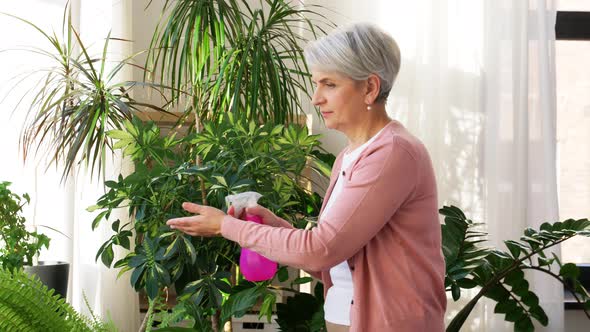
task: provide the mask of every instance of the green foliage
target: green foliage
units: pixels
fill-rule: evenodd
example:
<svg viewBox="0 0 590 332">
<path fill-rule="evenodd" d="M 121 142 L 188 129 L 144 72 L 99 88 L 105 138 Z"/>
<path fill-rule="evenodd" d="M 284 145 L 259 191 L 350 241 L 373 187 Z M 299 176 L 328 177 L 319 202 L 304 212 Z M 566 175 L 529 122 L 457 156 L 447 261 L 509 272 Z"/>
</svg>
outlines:
<svg viewBox="0 0 590 332">
<path fill-rule="evenodd" d="M 303 28 L 314 36 L 323 31 L 318 25 L 321 15 L 309 9 L 301 9 L 298 3 L 284 0 L 260 0 L 256 9 L 248 1 L 226 0 L 197 0 L 193 1 L 166 1 L 162 9 L 163 15 L 153 35 L 146 65 L 152 71 L 158 72 L 166 84 L 176 88 L 172 91 L 173 97 L 184 91 L 190 96 L 190 103 L 185 108 L 187 113 L 196 112 L 201 119 L 218 120 L 226 112 L 243 112 L 247 118 L 262 122 L 282 123 L 293 122 L 298 112 L 303 112 L 298 96 L 300 92 L 306 93 L 311 84 L 306 64 L 302 61 L 304 40 L 297 31 Z"/>
<path fill-rule="evenodd" d="M 292 297 L 287 298 L 286 303 L 281 303 L 277 304 L 277 321 L 280 331 L 289 332 L 303 331 L 316 332 L 326 331 L 323 307 L 323 284 L 318 282 L 314 290 L 314 295 L 310 294 L 298 292 Z"/>
<path fill-rule="evenodd" d="M 439 212 L 445 216 L 445 222 L 442 226 L 442 241 L 447 270 L 445 285 L 452 294 L 454 300 L 458 300 L 461 294 L 460 289 L 469 289 L 480 286 L 479 292 L 453 319 L 447 327 L 447 331 L 459 331 L 479 299 L 484 296 L 496 302 L 494 313 L 504 314 L 507 321 L 514 322 L 514 331 L 534 331 L 533 320 L 537 320 L 542 326 L 547 326 L 548 318 L 544 310 L 540 305 L 538 296 L 530 289 L 525 274 L 526 270 L 539 271 L 551 276 L 569 289 L 579 303 L 590 303 L 590 295 L 578 280 L 579 270 L 575 264 L 562 264 L 555 254 L 548 255 L 545 250 L 577 235 L 590 237 L 590 221 L 586 219 L 575 220 L 569 219 L 563 222 L 543 223 L 538 231 L 528 227 L 519 241 L 510 240 L 504 241 L 507 251 L 479 246 L 488 234 L 474 229 L 479 225 L 466 218 L 463 212 L 455 206 L 445 206 Z M 585 310 L 586 315 L 590 318 L 589 312 Z"/>
<path fill-rule="evenodd" d="M 35 232 L 30 232 L 26 230 L 25 219 L 22 215 L 22 210 L 24 205 L 30 203 L 30 197 L 26 193 L 20 196 L 9 189 L 11 182 L 0 182 L 0 266 L 10 270 L 17 268 L 20 269 L 24 265 L 32 265 L 34 256 L 38 255 L 43 247 L 48 248 L 50 240 L 46 235 Z"/>
<path fill-rule="evenodd" d="M 90 166 L 92 173 L 96 169 L 99 175 L 104 167 L 106 154 L 112 145 L 112 139 L 106 135 L 107 130 L 121 127 L 123 121 L 131 119 L 132 113 L 140 107 L 147 107 L 160 111 L 165 111 L 155 106 L 138 102 L 131 98 L 130 91 L 138 82 L 113 82 L 114 78 L 124 68 L 130 64 L 135 55 L 116 63 L 110 70 L 112 60 L 107 59 L 110 41 L 121 40 L 107 36 L 100 56 L 91 55 L 72 24 L 70 7 L 65 7 L 62 24 L 62 35 L 46 32 L 32 22 L 9 14 L 4 14 L 18 20 L 39 32 L 51 46 L 49 49 L 38 47 L 25 48 L 29 52 L 47 58 L 52 65 L 47 68 L 38 68 L 31 72 L 24 73 L 15 86 L 25 82 L 33 83 L 32 88 L 28 88 L 23 96 L 32 95 L 32 100 L 27 110 L 27 120 L 21 136 L 25 160 L 30 152 L 49 151 L 47 158 L 52 163 L 64 163 L 63 178 L 67 176 L 75 165 L 83 162 L 86 167 Z M 155 89 L 155 84 L 141 84 Z"/>
<path fill-rule="evenodd" d="M 251 284 L 242 280 L 232 288 L 230 280 L 240 251 L 238 245 L 222 238 L 191 237 L 177 231 L 173 231 L 165 225 L 166 219 L 188 214 L 180 208 L 183 201 L 201 202 L 204 188 L 207 204 L 225 210 L 225 196 L 246 191 L 256 191 L 264 195 L 260 203 L 284 218 L 303 227 L 317 218 L 321 202 L 318 195 L 308 190 L 304 173 L 306 165 L 322 176 L 321 161 L 312 153 L 319 148 L 318 135 L 309 135 L 306 127 L 264 124 L 260 125 L 228 115 L 221 123 L 205 122 L 201 133 L 193 133 L 181 139 L 162 137 L 153 123 L 144 123 L 136 119 L 124 123 L 126 132 L 116 130 L 108 133 L 116 140 L 115 146 L 136 163 L 136 171 L 125 178 L 120 176 L 117 181 L 106 181 L 107 191 L 89 211 L 101 210 L 93 223 L 94 229 L 117 208 L 125 207 L 130 216 L 134 216 L 133 222 L 124 224 L 117 220 L 111 222 L 114 235 L 102 245 L 97 255 L 105 265 L 111 266 L 114 260 L 114 245 L 130 249 L 131 236 L 135 234 L 135 248 L 131 253 L 114 264 L 122 272 L 131 271 L 131 282 L 135 289 L 145 289 L 150 299 L 156 299 L 159 290 L 174 284 L 180 294 L 178 298 L 182 304 L 176 311 L 178 317 L 189 315 L 205 330 L 208 323 L 195 315 L 208 316 L 220 309 L 222 322 L 232 316 L 242 315 L 260 299 L 264 305 L 263 314 L 269 318 L 276 294 L 266 288 L 270 283 Z M 194 166 L 185 161 L 198 158 L 202 159 L 202 166 Z"/>
<path fill-rule="evenodd" d="M 25 332 L 48 331 L 81 331 L 113 331 L 113 327 L 96 320 L 91 320 L 80 315 L 59 295 L 55 294 L 53 289 L 49 289 L 40 282 L 38 278 L 30 276 L 22 271 L 11 271 L 0 267 L 0 331 L 21 331 Z"/>
<path fill-rule="evenodd" d="M 476 231 L 475 228 L 482 225 L 481 223 L 474 223 L 470 220 L 466 218 L 462 211 L 454 206 L 448 207 L 444 206 L 439 212 L 445 216 L 445 223 L 441 225 L 442 237 L 442 247 L 446 265 L 445 286 L 447 291 L 451 291 L 453 299 L 456 301 L 460 298 L 460 292 L 461 288 L 472 288 L 477 285 L 472 279 L 467 278 L 474 270 L 485 262 L 484 258 L 489 254 L 490 249 L 486 247 L 481 247 L 477 244 L 485 241 L 486 232 Z"/>
</svg>

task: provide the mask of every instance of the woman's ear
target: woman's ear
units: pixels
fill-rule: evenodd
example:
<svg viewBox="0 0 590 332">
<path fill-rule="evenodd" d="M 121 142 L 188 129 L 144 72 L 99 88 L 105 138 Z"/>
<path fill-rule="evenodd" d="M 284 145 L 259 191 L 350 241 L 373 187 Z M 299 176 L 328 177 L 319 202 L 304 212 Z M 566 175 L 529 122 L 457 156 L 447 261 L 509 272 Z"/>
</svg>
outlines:
<svg viewBox="0 0 590 332">
<path fill-rule="evenodd" d="M 377 75 L 373 74 L 371 74 L 367 79 L 366 91 L 365 102 L 368 106 L 374 103 L 377 98 L 379 94 L 380 88 L 380 79 Z"/>
</svg>

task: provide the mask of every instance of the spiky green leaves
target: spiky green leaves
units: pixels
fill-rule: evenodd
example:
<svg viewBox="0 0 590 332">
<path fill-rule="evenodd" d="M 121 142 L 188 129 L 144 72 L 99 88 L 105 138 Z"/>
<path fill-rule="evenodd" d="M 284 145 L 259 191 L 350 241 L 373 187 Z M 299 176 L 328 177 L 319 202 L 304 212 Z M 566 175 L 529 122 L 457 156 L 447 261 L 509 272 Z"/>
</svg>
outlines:
<svg viewBox="0 0 590 332">
<path fill-rule="evenodd" d="M 26 119 L 21 138 L 25 161 L 31 153 L 45 155 L 50 163 L 63 164 L 62 180 L 77 166 L 89 167 L 92 174 L 96 171 L 99 176 L 104 169 L 107 154 L 112 148 L 112 139 L 105 134 L 112 129 L 121 129 L 123 121 L 131 119 L 132 111 L 145 107 L 160 111 L 165 111 L 157 106 L 136 102 L 130 95 L 130 91 L 138 83 L 128 82 L 114 82 L 113 80 L 122 69 L 129 65 L 134 55 L 119 62 L 109 69 L 107 56 L 110 42 L 115 39 L 108 35 L 103 46 L 102 54 L 92 56 L 73 26 L 69 7 L 65 6 L 62 36 L 47 33 L 33 23 L 15 16 L 15 18 L 36 30 L 52 45 L 50 50 L 33 47 L 29 51 L 36 55 L 47 57 L 51 64 L 49 68 L 39 68 L 25 81 L 36 80 L 24 95 L 33 97 L 28 106 Z M 156 85 L 147 83 L 142 85 L 155 89 Z"/>
<path fill-rule="evenodd" d="M 65 300 L 41 283 L 38 278 L 30 276 L 21 271 L 11 272 L 0 267 L 0 331 L 78 331 L 82 332 L 89 331 L 105 331 L 102 324 L 90 321 L 77 313 Z"/>
<path fill-rule="evenodd" d="M 210 1 L 198 0 L 194 1 L 166 1 L 167 16 L 163 16 L 153 36 L 146 66 L 157 70 L 165 83 L 175 88 L 172 92 L 174 98 L 185 92 L 188 96 L 187 112 L 196 112 L 201 119 L 218 120 L 225 112 L 240 113 L 252 120 L 277 124 L 291 123 L 302 110 L 299 93 L 306 93 L 311 84 L 308 70 L 303 60 L 303 46 L 306 41 L 299 35 L 302 28 L 315 36 L 322 30 L 316 23 L 322 16 L 308 9 L 301 9 L 296 3 L 280 0 L 263 0 L 259 5 L 267 10 L 251 7 L 247 1 L 227 0 Z"/>
</svg>

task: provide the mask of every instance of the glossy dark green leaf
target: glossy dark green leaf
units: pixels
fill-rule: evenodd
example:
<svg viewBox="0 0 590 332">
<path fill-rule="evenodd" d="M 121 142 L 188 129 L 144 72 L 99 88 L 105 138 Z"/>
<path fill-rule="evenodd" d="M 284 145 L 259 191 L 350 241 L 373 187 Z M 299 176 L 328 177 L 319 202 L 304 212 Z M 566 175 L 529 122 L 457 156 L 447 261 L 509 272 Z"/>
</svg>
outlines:
<svg viewBox="0 0 590 332">
<path fill-rule="evenodd" d="M 530 307 L 535 307 L 539 305 L 539 299 L 535 293 L 534 295 L 534 293 L 530 291 L 520 299 L 526 305 Z"/>
<path fill-rule="evenodd" d="M 494 313 L 501 313 L 506 314 L 516 309 L 518 305 L 517 304 L 513 299 L 506 299 L 504 300 L 499 302 L 495 305 L 494 309 Z"/>
<path fill-rule="evenodd" d="M 540 306 L 536 305 L 537 306 L 533 306 L 530 308 L 528 310 L 531 316 L 535 318 L 540 323 L 544 326 L 547 326 L 549 320 L 546 314 L 542 308 Z"/>
<path fill-rule="evenodd" d="M 509 284 L 507 285 L 513 286 L 519 283 L 523 280 L 525 276 L 523 271 L 520 269 L 514 269 L 514 270 L 507 274 L 505 278 L 504 279 L 504 283 Z"/>
<path fill-rule="evenodd" d="M 476 282 L 472 279 L 464 278 L 462 279 L 457 281 L 457 283 L 461 288 L 470 289 L 474 288 L 474 287 L 478 286 L 477 282 Z"/>
<path fill-rule="evenodd" d="M 215 286 L 221 291 L 227 294 L 231 293 L 231 285 L 227 282 L 223 280 L 217 279 L 216 279 L 213 281 Z"/>
<path fill-rule="evenodd" d="M 235 294 L 230 295 L 228 301 L 223 305 L 221 314 L 222 318 L 222 321 L 227 321 L 231 316 L 239 317 L 243 316 L 247 311 L 253 307 L 256 303 L 261 294 L 258 287 L 254 287 L 246 289 Z"/>
<path fill-rule="evenodd" d="M 128 265 L 133 268 L 137 267 L 143 264 L 145 264 L 146 260 L 146 257 L 142 255 L 135 255 L 130 257 Z"/>
<path fill-rule="evenodd" d="M 116 221 L 112 223 L 112 229 L 114 232 L 118 232 L 119 230 L 120 220 L 116 220 Z"/>
<path fill-rule="evenodd" d="M 511 291 L 515 293 L 520 296 L 524 296 L 528 294 L 529 292 L 529 282 L 523 279 L 513 285 Z"/>
<path fill-rule="evenodd" d="M 505 320 L 511 322 L 515 322 L 525 317 L 526 317 L 522 308 L 518 306 L 517 306 L 512 310 L 505 314 Z"/>
<path fill-rule="evenodd" d="M 298 285 L 307 283 L 313 281 L 313 278 L 311 277 L 298 277 L 300 278 L 296 278 L 293 282 L 294 285 Z"/>
<path fill-rule="evenodd" d="M 118 236 L 119 241 L 119 245 L 120 245 L 124 248 L 128 250 L 130 249 L 130 241 L 129 237 L 123 234 L 120 234 L 119 238 Z"/>
<path fill-rule="evenodd" d="M 147 270 L 147 272 L 145 278 L 146 288 L 146 292 L 150 300 L 151 299 L 152 300 L 156 298 L 158 294 L 159 289 L 157 276 L 156 275 L 152 270 Z"/>
<path fill-rule="evenodd" d="M 274 293 L 270 292 L 264 296 L 264 299 L 260 308 L 259 317 L 260 320 L 264 316 L 268 322 L 270 323 L 274 308 L 274 307 L 276 300 L 276 296 Z"/>
<path fill-rule="evenodd" d="M 530 318 L 526 316 L 525 316 L 515 322 L 514 328 L 515 332 L 530 332 L 534 331 L 534 327 L 532 322 Z"/>
<path fill-rule="evenodd" d="M 137 267 L 139 268 L 135 268 L 132 273 L 130 278 L 131 286 L 132 284 L 137 291 L 139 288 L 139 282 L 141 281 L 141 277 L 146 268 L 143 267 Z"/>
<path fill-rule="evenodd" d="M 453 300 L 456 301 L 460 298 L 461 292 L 461 290 L 458 284 L 452 284 L 451 287 L 451 291 Z"/>
<path fill-rule="evenodd" d="M 284 282 L 288 280 L 289 276 L 288 270 L 286 266 L 282 266 L 278 271 L 277 274 L 277 278 L 279 282 Z"/>
<path fill-rule="evenodd" d="M 572 263 L 566 263 L 561 266 L 559 273 L 559 275 L 566 278 L 576 279 L 580 276 L 580 271 L 576 264 Z"/>
<path fill-rule="evenodd" d="M 114 254 L 113 250 L 112 245 L 107 245 L 101 255 L 101 259 L 104 265 L 108 267 L 110 267 L 114 258 Z"/>
<path fill-rule="evenodd" d="M 92 230 L 95 230 L 98 226 L 100 222 L 105 216 L 109 211 L 107 210 L 105 211 L 103 211 L 97 215 L 94 219 L 92 223 Z"/>
</svg>

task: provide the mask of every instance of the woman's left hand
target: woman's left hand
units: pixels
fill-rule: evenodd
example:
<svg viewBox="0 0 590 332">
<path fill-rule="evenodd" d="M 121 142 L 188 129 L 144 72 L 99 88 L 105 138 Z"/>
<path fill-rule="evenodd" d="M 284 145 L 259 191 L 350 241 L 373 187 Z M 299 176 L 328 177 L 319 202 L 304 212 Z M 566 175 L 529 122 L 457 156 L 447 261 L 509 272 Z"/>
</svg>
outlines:
<svg viewBox="0 0 590 332">
<path fill-rule="evenodd" d="M 226 214 L 222 211 L 213 207 L 202 205 L 200 205 L 193 203 L 186 202 L 182 204 L 183 209 L 197 215 L 170 219 L 166 223 L 173 229 L 177 229 L 192 236 L 212 237 L 221 235 L 221 224 Z"/>
</svg>

